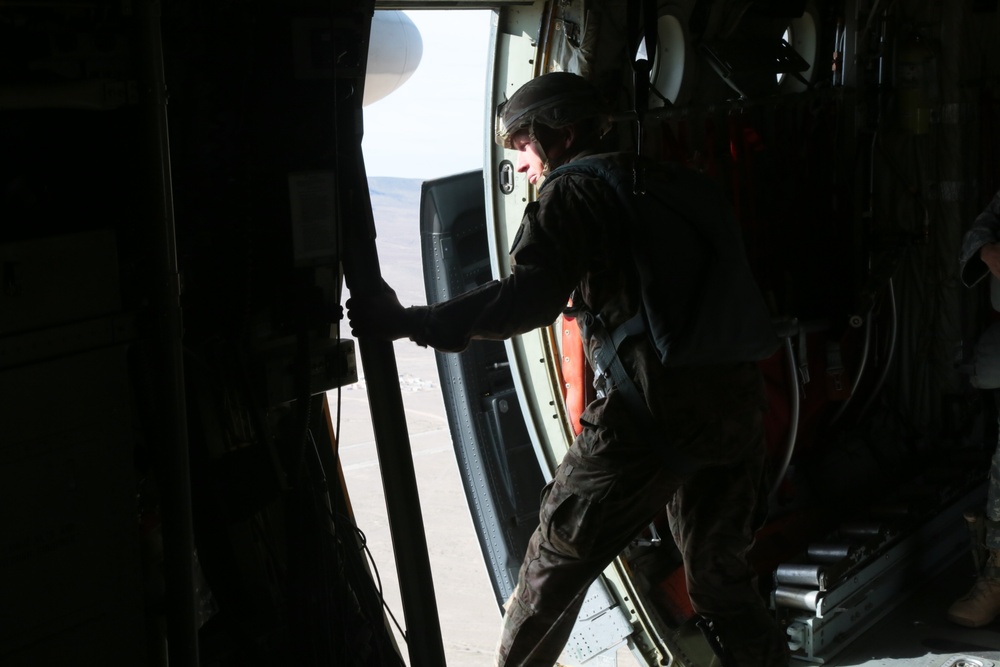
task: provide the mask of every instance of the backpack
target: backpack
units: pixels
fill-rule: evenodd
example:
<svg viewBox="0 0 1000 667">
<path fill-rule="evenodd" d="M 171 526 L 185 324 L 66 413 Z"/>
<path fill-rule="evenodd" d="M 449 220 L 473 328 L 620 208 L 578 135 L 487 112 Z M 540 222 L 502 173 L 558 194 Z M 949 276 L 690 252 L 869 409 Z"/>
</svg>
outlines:
<svg viewBox="0 0 1000 667">
<path fill-rule="evenodd" d="M 610 333 L 614 352 L 623 339 L 645 331 L 665 366 L 687 366 L 762 360 L 772 355 L 780 345 L 769 313 L 746 258 L 739 226 L 725 196 L 710 179 L 696 172 L 668 163 L 656 163 L 631 154 L 615 153 L 578 158 L 549 172 L 543 187 L 570 173 L 600 178 L 614 190 L 628 214 L 626 228 L 638 273 L 643 311 Z M 634 168 L 640 168 L 645 192 L 633 193 Z"/>
</svg>

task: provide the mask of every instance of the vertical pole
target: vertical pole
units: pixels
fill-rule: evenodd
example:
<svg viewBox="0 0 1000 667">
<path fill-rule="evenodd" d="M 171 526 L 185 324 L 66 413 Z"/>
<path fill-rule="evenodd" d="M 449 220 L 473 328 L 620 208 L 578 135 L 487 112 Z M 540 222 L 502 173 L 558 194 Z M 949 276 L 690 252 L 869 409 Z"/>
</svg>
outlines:
<svg viewBox="0 0 1000 667">
<path fill-rule="evenodd" d="M 166 596 L 167 643 L 170 666 L 197 667 L 199 660 L 194 574 L 194 546 L 190 470 L 185 399 L 179 276 L 177 265 L 163 57 L 160 24 L 161 6 L 159 0 L 146 0 L 137 4 L 138 42 L 141 46 L 141 76 L 147 140 L 150 152 L 151 180 L 154 214 L 152 225 L 152 294 L 148 325 L 153 338 L 153 357 L 157 363 L 155 379 L 162 391 L 156 392 L 161 421 L 156 425 L 163 429 L 159 457 L 161 466 L 160 485 L 163 531 Z"/>
<path fill-rule="evenodd" d="M 367 384 L 370 406 L 402 599 L 411 667 L 442 667 L 445 663 L 439 620 L 417 487 L 398 379 L 398 372 L 391 342 L 364 339 L 357 341 Z M 352 17 L 361 25 L 351 33 L 361 44 L 344 45 L 340 52 L 356 54 L 351 63 L 341 62 L 336 76 L 337 100 L 338 183 L 344 242 L 343 262 L 346 282 L 353 295 L 361 296 L 382 290 L 382 281 L 375 242 L 375 232 L 361 146 L 362 135 L 362 100 L 373 4 L 369 3 Z"/>
<path fill-rule="evenodd" d="M 398 374 L 391 343 L 380 341 L 359 341 L 362 362 L 365 373 L 393 545 L 407 631 L 407 643 L 411 666 L 416 667 L 432 667 L 445 664 L 437 607 L 415 475 L 398 380 Z"/>
<path fill-rule="evenodd" d="M 391 341 L 360 339 L 358 344 L 366 382 L 393 546 L 407 632 L 407 643 L 411 667 L 437 667 L 445 665 L 441 633 L 415 474 L 398 379 L 398 372 Z M 352 294 L 360 296 L 381 289 L 382 283 L 374 237 L 366 235 L 364 221 L 371 217 L 369 193 L 365 182 L 363 165 L 358 166 L 359 177 L 355 189 L 355 218 L 345 224 L 345 278 Z"/>
</svg>

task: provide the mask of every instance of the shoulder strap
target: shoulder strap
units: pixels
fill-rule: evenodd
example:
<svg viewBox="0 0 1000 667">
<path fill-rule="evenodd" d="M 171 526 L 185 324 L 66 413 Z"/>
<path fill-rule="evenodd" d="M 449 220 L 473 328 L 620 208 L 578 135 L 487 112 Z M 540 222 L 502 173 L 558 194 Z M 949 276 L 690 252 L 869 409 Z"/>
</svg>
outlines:
<svg viewBox="0 0 1000 667">
<path fill-rule="evenodd" d="M 598 178 L 604 181 L 618 193 L 625 203 L 631 207 L 631 187 L 627 186 L 622 169 L 608 158 L 601 155 L 594 155 L 577 159 L 557 167 L 550 172 L 543 183 L 540 190 L 544 189 L 549 183 L 560 176 L 568 174 L 578 174 Z"/>
<path fill-rule="evenodd" d="M 597 178 L 608 184 L 615 192 L 631 219 L 635 220 L 637 213 L 630 183 L 622 168 L 603 155 L 595 155 L 577 159 L 558 167 L 550 172 L 541 188 L 563 175 L 576 174 Z M 646 333 L 648 329 L 644 312 L 644 307 L 640 305 L 640 312 L 613 330 L 608 330 L 602 321 L 599 327 L 592 327 L 593 331 L 602 337 L 603 358 L 593 360 L 600 367 L 594 370 L 598 373 L 608 372 L 618 385 L 618 379 L 625 378 L 632 384 L 617 357 L 618 348 L 625 339 Z"/>
<path fill-rule="evenodd" d="M 619 355 L 620 347 L 625 340 L 635 336 L 650 335 L 644 302 L 641 298 L 639 312 L 612 330 L 608 329 L 600 317 L 587 310 L 579 318 L 582 330 L 599 341 L 599 350 L 592 362 L 596 378 L 604 378 L 618 393 L 636 422 L 649 432 L 655 432 L 658 428 L 654 417 L 635 382 L 625 368 Z M 632 176 L 607 158 L 599 156 L 591 156 L 576 160 L 556 168 L 550 173 L 543 186 L 562 175 L 579 174 L 601 179 L 613 188 L 633 219 L 638 213 L 633 199 Z M 700 465 L 670 445 L 656 450 L 664 463 L 681 476 L 686 477 L 698 469 Z"/>
</svg>

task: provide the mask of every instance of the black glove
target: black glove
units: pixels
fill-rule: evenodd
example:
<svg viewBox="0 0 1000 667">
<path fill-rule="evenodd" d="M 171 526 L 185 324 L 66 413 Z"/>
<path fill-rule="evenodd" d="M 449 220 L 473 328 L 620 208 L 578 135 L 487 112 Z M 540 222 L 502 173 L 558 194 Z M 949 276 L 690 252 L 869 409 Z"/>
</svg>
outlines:
<svg viewBox="0 0 1000 667">
<path fill-rule="evenodd" d="M 358 338 L 368 337 L 389 341 L 412 336 L 412 324 L 413 318 L 400 303 L 395 292 L 384 283 L 382 292 L 349 297 L 346 304 L 352 335 Z"/>
</svg>

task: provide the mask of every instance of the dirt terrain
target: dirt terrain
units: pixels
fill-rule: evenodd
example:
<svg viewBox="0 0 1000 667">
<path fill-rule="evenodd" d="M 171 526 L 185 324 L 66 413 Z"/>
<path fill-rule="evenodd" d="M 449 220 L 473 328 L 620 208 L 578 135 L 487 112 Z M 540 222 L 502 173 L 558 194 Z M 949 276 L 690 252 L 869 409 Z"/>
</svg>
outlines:
<svg viewBox="0 0 1000 667">
<path fill-rule="evenodd" d="M 425 528 L 444 645 L 448 667 L 478 667 L 491 663 L 501 618 L 492 591 L 461 484 L 438 381 L 434 352 L 405 340 L 394 343 L 403 402 Z M 399 623 L 405 628 L 378 460 L 364 378 L 357 383 L 329 393 L 331 409 L 340 408 L 339 446 L 345 478 L 358 523 L 375 558 L 387 604 Z M 372 178 L 371 187 L 378 237 L 377 242 L 383 276 L 396 290 L 403 305 L 425 304 L 419 245 L 418 203 L 421 180 Z M 346 323 L 342 335 L 350 338 Z"/>
</svg>

